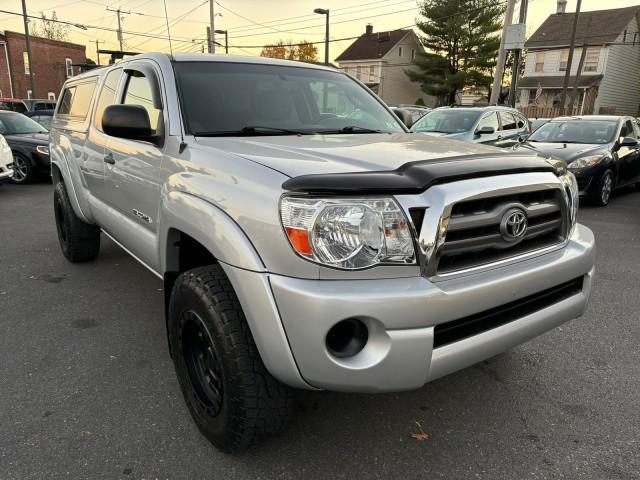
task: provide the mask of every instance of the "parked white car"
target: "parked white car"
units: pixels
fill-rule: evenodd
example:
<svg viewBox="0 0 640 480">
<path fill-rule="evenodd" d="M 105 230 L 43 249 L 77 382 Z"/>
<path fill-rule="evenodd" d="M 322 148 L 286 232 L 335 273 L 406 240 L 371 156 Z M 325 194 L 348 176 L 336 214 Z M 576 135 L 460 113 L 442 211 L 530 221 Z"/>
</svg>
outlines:
<svg viewBox="0 0 640 480">
<path fill-rule="evenodd" d="M 13 175 L 13 158 L 11 150 L 4 136 L 0 135 L 0 184 L 10 181 Z"/>
</svg>

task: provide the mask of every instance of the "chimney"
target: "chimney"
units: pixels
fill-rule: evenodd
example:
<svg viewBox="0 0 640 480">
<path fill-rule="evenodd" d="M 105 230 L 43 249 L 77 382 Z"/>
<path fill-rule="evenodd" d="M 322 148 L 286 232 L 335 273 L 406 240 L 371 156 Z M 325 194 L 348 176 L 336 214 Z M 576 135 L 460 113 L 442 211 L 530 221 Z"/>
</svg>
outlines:
<svg viewBox="0 0 640 480">
<path fill-rule="evenodd" d="M 566 13 L 566 10 L 567 0 L 557 0 L 557 14 L 562 14 Z"/>
<path fill-rule="evenodd" d="M 373 33 L 373 27 L 370 23 L 366 25 L 366 27 L 365 34 L 370 35 Z"/>
</svg>

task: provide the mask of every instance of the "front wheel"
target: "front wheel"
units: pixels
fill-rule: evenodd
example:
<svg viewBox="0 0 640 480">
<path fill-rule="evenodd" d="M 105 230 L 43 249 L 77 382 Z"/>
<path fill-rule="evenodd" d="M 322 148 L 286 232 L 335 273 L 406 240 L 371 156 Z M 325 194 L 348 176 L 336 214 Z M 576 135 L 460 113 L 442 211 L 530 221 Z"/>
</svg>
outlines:
<svg viewBox="0 0 640 480">
<path fill-rule="evenodd" d="M 202 434 L 217 448 L 226 452 L 240 451 L 284 430 L 290 421 L 293 402 L 291 389 L 274 379 L 267 371 L 260 357 L 237 297 L 222 268 L 218 264 L 186 271 L 177 278 L 172 291 L 168 316 L 168 335 L 176 372 L 188 409 Z"/>
<path fill-rule="evenodd" d="M 613 189 L 614 180 L 613 179 L 613 174 L 611 170 L 606 170 L 603 174 L 598 181 L 594 190 L 592 194 L 592 198 L 597 206 L 605 206 L 609 203 Z"/>
<path fill-rule="evenodd" d="M 26 157 L 19 153 L 14 153 L 13 156 L 14 169 L 14 173 L 12 178 L 12 182 L 16 184 L 25 184 L 30 183 L 33 179 L 35 174 L 34 169 L 30 162 Z"/>
</svg>

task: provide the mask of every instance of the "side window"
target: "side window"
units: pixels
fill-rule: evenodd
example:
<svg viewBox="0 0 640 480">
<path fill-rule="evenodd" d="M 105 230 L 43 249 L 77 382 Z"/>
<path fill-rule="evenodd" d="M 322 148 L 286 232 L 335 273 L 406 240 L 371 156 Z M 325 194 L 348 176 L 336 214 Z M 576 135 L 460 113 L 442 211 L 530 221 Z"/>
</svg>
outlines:
<svg viewBox="0 0 640 480">
<path fill-rule="evenodd" d="M 97 101 L 94 116 L 94 125 L 98 130 L 102 131 L 102 117 L 105 109 L 116 102 L 116 92 L 122 70 L 118 68 L 111 71 L 106 75 L 104 82 Z"/>
<path fill-rule="evenodd" d="M 519 130 L 525 128 L 527 125 L 527 121 L 525 118 L 518 115 L 514 115 L 517 123 L 517 127 Z"/>
<path fill-rule="evenodd" d="M 496 112 L 491 112 L 480 120 L 477 126 L 476 131 L 484 127 L 492 127 L 494 130 L 494 132 L 497 132 L 499 128 L 498 118 Z"/>
<path fill-rule="evenodd" d="M 72 100 L 76 87 L 74 86 L 65 88 L 60 99 L 57 112 L 55 112 L 59 115 L 68 115 L 70 112 Z"/>
<path fill-rule="evenodd" d="M 635 137 L 635 132 L 632 124 L 630 120 L 626 120 L 621 129 L 620 136 L 621 138 L 628 137 Z"/>
<path fill-rule="evenodd" d="M 92 81 L 80 84 L 75 87 L 75 92 L 72 99 L 69 113 L 70 117 L 74 117 L 78 120 L 84 120 L 87 116 L 90 109 L 91 103 L 95 89 L 96 83 L 95 79 Z"/>
<path fill-rule="evenodd" d="M 517 128 L 516 125 L 516 121 L 514 117 L 511 113 L 502 111 L 499 112 L 499 113 L 502 125 L 502 130 L 512 130 Z"/>
<path fill-rule="evenodd" d="M 131 74 L 128 78 L 123 104 L 134 105 L 141 105 L 146 109 L 149 115 L 151 129 L 153 134 L 157 133 L 160 117 L 162 112 L 154 107 L 153 101 L 152 88 L 149 80 L 141 74 Z"/>
</svg>

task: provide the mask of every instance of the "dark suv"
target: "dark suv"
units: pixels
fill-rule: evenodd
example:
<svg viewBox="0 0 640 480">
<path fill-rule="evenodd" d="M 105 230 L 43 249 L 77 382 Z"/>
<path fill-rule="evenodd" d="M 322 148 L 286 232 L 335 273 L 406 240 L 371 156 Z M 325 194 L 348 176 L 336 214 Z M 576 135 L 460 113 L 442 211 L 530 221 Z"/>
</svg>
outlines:
<svg viewBox="0 0 640 480">
<path fill-rule="evenodd" d="M 414 124 L 410 131 L 414 132 L 446 137 L 452 139 L 492 145 L 504 148 L 511 147 L 526 137 L 530 132 L 530 124 L 527 118 L 520 112 L 512 108 L 496 106 L 488 107 L 444 107 L 434 110 L 423 117 Z"/>
</svg>

